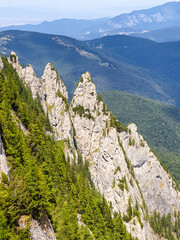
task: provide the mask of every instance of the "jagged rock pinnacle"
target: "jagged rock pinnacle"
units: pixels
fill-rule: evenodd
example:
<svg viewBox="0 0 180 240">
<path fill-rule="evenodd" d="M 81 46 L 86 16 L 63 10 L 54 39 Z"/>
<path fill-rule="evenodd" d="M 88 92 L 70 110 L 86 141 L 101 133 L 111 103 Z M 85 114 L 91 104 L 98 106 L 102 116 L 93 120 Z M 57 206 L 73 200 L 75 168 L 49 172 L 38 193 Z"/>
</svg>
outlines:
<svg viewBox="0 0 180 240">
<path fill-rule="evenodd" d="M 119 212 L 126 218 L 129 206 L 131 204 L 132 211 L 138 206 L 140 219 L 135 215 L 130 220 L 125 223 L 128 231 L 132 233 L 133 237 L 136 237 L 142 240 L 149 239 L 147 240 L 158 239 L 153 233 L 147 220 L 145 220 L 146 212 L 153 213 L 154 209 L 162 214 L 167 213 L 173 214 L 174 211 L 180 210 L 180 196 L 178 191 L 173 187 L 174 183 L 171 177 L 163 168 L 155 155 L 150 149 L 148 145 L 140 134 L 138 134 L 136 124 L 131 124 L 125 129 L 112 114 L 102 100 L 101 96 L 97 94 L 95 85 L 89 72 L 84 73 L 78 83 L 71 102 L 70 109 L 67 108 L 68 98 L 66 87 L 58 75 L 52 64 L 48 63 L 45 68 L 44 74 L 38 84 L 40 98 L 44 111 L 48 114 L 56 139 L 69 139 L 72 147 L 74 141 L 77 148 L 81 153 L 84 161 L 88 161 L 91 174 L 91 178 L 95 186 L 112 206 L 113 210 Z M 33 80 L 35 77 L 30 66 L 25 70 L 23 70 L 24 76 L 33 75 Z M 29 84 L 32 92 L 33 90 L 33 81 L 25 80 Z M 15 62 L 11 62 L 16 70 L 18 57 Z"/>
<path fill-rule="evenodd" d="M 0 57 L 0 69 L 1 71 L 4 67 L 4 66 L 1 56 Z"/>
<path fill-rule="evenodd" d="M 10 176 L 9 174 L 10 170 L 10 169 L 7 163 L 7 161 L 4 148 L 3 143 L 1 139 L 1 135 L 0 138 L 0 183 L 1 181 L 1 172 L 2 172 L 8 176 L 9 179 Z"/>
<path fill-rule="evenodd" d="M 30 65 L 27 66 L 27 67 L 22 70 L 22 77 L 25 82 L 29 87 L 31 90 L 33 98 L 37 98 L 35 97 L 38 95 L 36 94 L 41 92 L 41 87 L 42 85 L 40 80 L 36 75 L 32 66 Z"/>
<path fill-rule="evenodd" d="M 44 83 L 46 88 L 46 92 L 51 91 L 51 94 L 53 89 L 55 90 L 52 92 L 55 92 L 59 90 L 63 96 L 64 97 L 67 99 L 68 99 L 68 94 L 65 86 L 58 74 L 57 72 L 51 63 L 48 63 L 45 68 L 43 75 L 41 78 L 43 83 Z"/>
<path fill-rule="evenodd" d="M 82 106 L 86 109 L 89 109 L 92 113 L 93 115 L 94 107 L 97 103 L 97 96 L 95 84 L 92 81 L 92 80 L 91 76 L 89 72 L 87 72 L 83 74 L 80 80 L 77 85 L 77 87 L 75 91 L 73 96 L 72 103 L 73 107 L 78 106 Z"/>
<path fill-rule="evenodd" d="M 15 69 L 20 77 L 21 78 L 23 78 L 22 72 L 23 68 L 20 64 L 19 61 L 18 57 L 14 51 L 12 51 L 8 59 L 8 61 L 11 65 L 12 63 L 13 68 Z"/>
</svg>

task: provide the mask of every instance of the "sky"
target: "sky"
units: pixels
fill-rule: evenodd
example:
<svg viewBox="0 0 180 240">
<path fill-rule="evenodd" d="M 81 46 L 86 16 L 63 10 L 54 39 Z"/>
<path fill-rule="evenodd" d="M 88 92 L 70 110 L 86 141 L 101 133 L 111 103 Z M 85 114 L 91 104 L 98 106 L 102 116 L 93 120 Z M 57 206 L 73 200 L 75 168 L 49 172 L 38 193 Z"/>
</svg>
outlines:
<svg viewBox="0 0 180 240">
<path fill-rule="evenodd" d="M 16 25 L 28 23 L 34 24 L 39 23 L 43 21 L 51 21 L 57 19 L 65 18 L 86 19 L 92 19 L 104 17 L 114 17 L 122 13 L 126 13 L 135 10 L 148 8 L 166 3 L 167 2 L 174 2 L 170 0 L 106 0 L 45 0 L 32 0 L 28 1 L 22 0 L 0 0 L 0 26 Z"/>
</svg>

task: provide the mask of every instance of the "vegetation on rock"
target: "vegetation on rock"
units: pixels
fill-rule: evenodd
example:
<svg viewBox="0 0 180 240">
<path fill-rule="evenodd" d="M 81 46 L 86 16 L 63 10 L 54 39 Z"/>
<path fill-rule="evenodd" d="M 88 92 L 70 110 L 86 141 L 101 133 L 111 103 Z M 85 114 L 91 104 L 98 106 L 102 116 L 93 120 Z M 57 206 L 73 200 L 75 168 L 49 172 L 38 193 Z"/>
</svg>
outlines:
<svg viewBox="0 0 180 240">
<path fill-rule="evenodd" d="M 3 180 L 0 186 L 0 239 L 3 240 L 9 239 L 13 240 L 20 239 L 29 239 L 29 227 L 23 229 L 18 227 L 18 221 L 22 215 L 30 216 L 37 220 L 41 218 L 42 210 L 45 210 L 54 228 L 57 239 L 66 239 L 70 240 L 79 239 L 92 239 L 92 233 L 95 239 L 133 239 L 127 232 L 121 217 L 117 212 L 112 219 L 111 209 L 106 201 L 95 189 L 91 180 L 87 163 L 83 164 L 80 157 L 78 163 L 71 164 L 65 157 L 61 141 L 57 142 L 50 136 L 46 134 L 46 130 L 51 131 L 50 124 L 41 107 L 38 98 L 33 100 L 30 90 L 25 86 L 11 66 L 8 64 L 7 59 L 3 58 L 5 69 L 0 72 L 0 132 L 3 141 L 7 159 L 11 169 L 10 174 L 10 182 L 2 175 Z M 12 111 L 17 115 L 19 119 L 28 130 L 28 135 L 25 135 L 13 119 L 12 115 Z M 85 226 L 78 227 L 77 214 L 81 214 L 81 219 Z"/>
</svg>

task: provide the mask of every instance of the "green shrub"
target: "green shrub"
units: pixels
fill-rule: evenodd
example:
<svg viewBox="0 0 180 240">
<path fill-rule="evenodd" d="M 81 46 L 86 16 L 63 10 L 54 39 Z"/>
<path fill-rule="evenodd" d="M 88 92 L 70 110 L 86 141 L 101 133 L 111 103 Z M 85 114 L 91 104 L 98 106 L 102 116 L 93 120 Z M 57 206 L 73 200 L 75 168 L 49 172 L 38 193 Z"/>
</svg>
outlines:
<svg viewBox="0 0 180 240">
<path fill-rule="evenodd" d="M 101 94 L 97 94 L 97 98 L 98 102 L 104 101 L 103 100 L 103 96 Z"/>
<path fill-rule="evenodd" d="M 2 183 L 7 184 L 8 182 L 8 177 L 3 171 L 1 174 L 1 179 Z"/>
<path fill-rule="evenodd" d="M 110 123 L 111 127 L 112 127 L 116 128 L 117 132 L 127 131 L 127 128 L 124 127 L 123 124 L 121 124 L 115 116 L 111 113 L 110 116 Z"/>
<path fill-rule="evenodd" d="M 10 56 L 11 63 L 12 62 L 16 63 L 17 59 L 16 55 L 12 54 Z"/>
<path fill-rule="evenodd" d="M 121 171 L 120 166 L 119 166 L 115 169 L 114 174 L 114 175 L 117 174 L 118 171 Z"/>
</svg>

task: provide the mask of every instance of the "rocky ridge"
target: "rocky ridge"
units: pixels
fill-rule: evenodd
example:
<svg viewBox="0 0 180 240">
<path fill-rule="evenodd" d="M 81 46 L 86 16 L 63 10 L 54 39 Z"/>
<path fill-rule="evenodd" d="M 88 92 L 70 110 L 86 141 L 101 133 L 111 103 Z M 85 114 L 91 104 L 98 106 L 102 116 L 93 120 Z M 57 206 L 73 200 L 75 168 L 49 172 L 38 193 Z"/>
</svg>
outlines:
<svg viewBox="0 0 180 240">
<path fill-rule="evenodd" d="M 172 212 L 176 209 L 180 209 L 180 203 L 179 192 L 176 191 L 173 186 L 173 181 L 171 177 L 163 168 L 155 155 L 148 146 L 141 135 L 137 133 L 137 128 L 135 124 L 130 124 L 127 129 L 124 129 L 119 125 L 123 129 L 118 129 L 118 122 L 109 111 L 103 101 L 98 101 L 98 99 L 95 86 L 90 77 L 89 73 L 87 73 L 82 75 L 82 82 L 79 83 L 74 94 L 71 105 L 71 115 L 73 124 L 76 131 L 76 139 L 78 147 L 82 154 L 84 159 L 88 160 L 95 165 L 99 162 L 108 162 L 113 164 L 118 162 L 120 168 L 125 168 L 118 171 L 125 173 L 130 171 L 133 178 L 137 179 L 146 197 L 146 202 L 150 197 L 146 195 L 151 193 L 151 188 L 154 191 L 149 201 L 153 201 L 152 206 L 149 206 L 151 212 L 158 210 L 163 214 L 168 212 Z M 78 111 L 74 111 L 81 106 L 85 113 L 88 112 L 89 116 L 85 114 L 80 115 Z M 159 194 L 161 201 L 167 204 L 167 205 L 164 209 L 157 198 Z M 175 202 L 171 201 L 168 193 L 172 193 L 170 195 Z M 94 169 L 93 164 L 89 169 Z M 92 176 L 94 175 L 92 170 Z M 99 171 L 95 174 L 97 175 Z"/>
<path fill-rule="evenodd" d="M 40 80 L 38 77 L 37 77 L 31 65 L 26 66 L 28 67 L 23 68 L 19 62 L 18 57 L 15 52 L 11 52 L 10 56 L 8 59 L 9 62 L 17 72 L 19 76 L 27 85 L 30 89 L 32 93 L 33 98 L 39 97 L 39 99 L 43 108 L 44 112 L 48 115 L 50 123 L 52 127 L 54 136 L 56 140 L 67 140 L 68 142 L 66 149 L 66 156 L 73 160 L 75 155 L 77 158 L 77 153 L 74 147 L 73 134 L 73 130 L 71 121 L 69 116 L 68 105 L 68 95 L 67 90 L 63 82 L 59 76 L 57 72 L 51 63 L 48 63 L 45 68 L 44 72 Z"/>
<path fill-rule="evenodd" d="M 7 161 L 4 148 L 1 136 L 1 133 L 0 135 L 0 183 L 1 181 L 1 177 L 2 179 L 1 173 L 3 173 L 8 176 L 9 179 L 9 171 L 10 171 Z M 3 62 L 0 56 L 0 71 L 3 70 L 4 66 Z"/>
<path fill-rule="evenodd" d="M 8 176 L 9 179 L 9 175 L 10 169 L 8 165 L 7 159 L 6 157 L 4 148 L 3 143 L 0 135 L 0 184 L 2 179 L 2 177 L 1 173 L 3 173 Z"/>
<path fill-rule="evenodd" d="M 137 133 L 137 128 L 133 123 L 125 129 L 112 114 L 102 100 L 101 96 L 97 94 L 95 86 L 89 72 L 84 73 L 77 85 L 69 110 L 67 109 L 66 100 L 68 97 L 66 89 L 62 81 L 58 76 L 51 64 L 48 64 L 40 81 L 37 81 L 36 77 L 31 68 L 31 74 L 27 75 L 23 72 L 29 72 L 22 69 L 17 57 L 15 62 L 15 54 L 12 52 L 9 61 L 17 71 L 19 75 L 29 86 L 34 97 L 37 96 L 35 92 L 37 89 L 44 111 L 48 114 L 56 139 L 62 140 L 69 140 L 73 149 L 75 145 L 82 155 L 84 161 L 89 161 L 89 169 L 91 173 L 91 177 L 96 187 L 105 197 L 112 207 L 114 212 L 116 211 L 121 212 L 128 231 L 135 237 L 142 239 L 159 239 L 154 234 L 146 218 L 148 213 L 151 214 L 155 211 L 165 214 L 170 213 L 173 215 L 174 211 L 180 210 L 180 194 L 175 188 L 175 184 L 170 175 L 164 170 L 156 156 L 150 149 L 142 136 Z M 129 209 L 132 211 L 131 216 L 128 215 Z"/>
<path fill-rule="evenodd" d="M 26 228 L 28 223 L 30 227 L 30 239 L 35 240 L 56 240 L 55 232 L 54 231 L 50 221 L 47 216 L 45 212 L 43 212 L 42 215 L 41 219 L 38 221 L 28 216 L 21 216 L 21 217 L 18 222 L 20 228 Z M 30 88 L 32 93 L 33 98 L 37 97 L 37 93 L 41 95 L 42 97 L 42 92 L 38 90 L 40 90 L 42 85 L 40 79 L 37 78 L 31 65 L 29 65 L 25 68 L 22 67 L 19 62 L 18 58 L 14 52 L 12 52 L 8 60 L 12 65 L 13 67 L 21 78 Z M 4 146 L 3 148 L 3 143 L 0 135 L 0 184 L 1 182 L 2 175 L 1 174 L 2 172 L 7 175 L 9 180 L 10 180 L 10 168 L 9 168 L 5 153 Z M 24 134 L 28 134 L 27 130 L 21 122 L 13 111 L 12 112 L 13 120 L 15 121 Z M 0 70 L 3 70 L 4 65 L 3 64 L 1 57 L 0 58 Z"/>
<path fill-rule="evenodd" d="M 91 177 L 98 191 L 105 196 L 108 201 L 112 206 L 114 211 L 121 212 L 121 214 L 125 216 L 129 207 L 135 208 L 136 204 L 143 205 L 141 194 L 134 178 L 128 168 L 124 153 L 121 147 L 119 140 L 118 133 L 115 128 L 110 126 L 111 124 L 112 117 L 105 104 L 98 98 L 94 84 L 89 73 L 88 72 L 83 75 L 75 91 L 71 104 L 71 109 L 70 111 L 72 120 L 76 133 L 75 140 L 76 138 L 78 148 L 82 155 L 83 159 L 90 162 L 90 167 Z M 140 239 L 153 239 L 153 235 L 147 222 L 141 219 L 136 216 L 135 218 L 130 220 L 126 225 L 128 230 L 131 232 L 134 237 L 138 237 Z M 140 210 L 140 214 L 142 217 L 144 213 Z"/>
<path fill-rule="evenodd" d="M 2 70 L 4 66 L 3 62 L 0 56 L 0 70 Z"/>
</svg>

